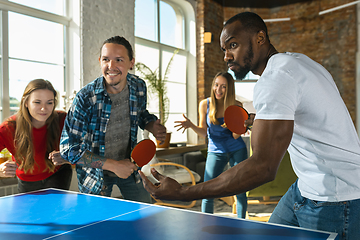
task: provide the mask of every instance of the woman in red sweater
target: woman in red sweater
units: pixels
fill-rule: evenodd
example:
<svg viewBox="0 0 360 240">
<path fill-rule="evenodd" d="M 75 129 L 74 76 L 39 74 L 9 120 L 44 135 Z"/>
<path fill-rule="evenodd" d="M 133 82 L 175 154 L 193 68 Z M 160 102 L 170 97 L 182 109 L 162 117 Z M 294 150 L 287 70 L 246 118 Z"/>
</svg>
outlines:
<svg viewBox="0 0 360 240">
<path fill-rule="evenodd" d="M 7 148 L 12 155 L 12 161 L 8 161 L 0 164 L 0 177 L 12 177 L 16 175 L 18 179 L 18 189 L 20 193 L 32 191 L 47 188 L 56 188 L 68 190 L 70 186 L 72 174 L 72 168 L 70 164 L 64 164 L 57 166 L 59 162 L 65 162 L 60 160 L 59 147 L 60 136 L 64 123 L 66 113 L 62 111 L 54 111 L 57 104 L 57 93 L 49 81 L 41 79 L 37 79 L 30 82 L 25 89 L 21 100 L 19 112 L 5 120 L 0 126 L 0 150 Z"/>
</svg>

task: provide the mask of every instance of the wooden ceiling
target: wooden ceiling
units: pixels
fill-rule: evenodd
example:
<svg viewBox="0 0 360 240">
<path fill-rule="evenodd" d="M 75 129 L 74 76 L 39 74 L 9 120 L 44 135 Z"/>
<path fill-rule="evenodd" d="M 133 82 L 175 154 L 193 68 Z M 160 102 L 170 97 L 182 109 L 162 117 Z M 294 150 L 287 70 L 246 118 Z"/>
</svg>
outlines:
<svg viewBox="0 0 360 240">
<path fill-rule="evenodd" d="M 272 8 L 302 2 L 309 2 L 312 0 L 213 0 L 221 4 L 226 7 L 241 7 L 260 8 Z"/>
</svg>

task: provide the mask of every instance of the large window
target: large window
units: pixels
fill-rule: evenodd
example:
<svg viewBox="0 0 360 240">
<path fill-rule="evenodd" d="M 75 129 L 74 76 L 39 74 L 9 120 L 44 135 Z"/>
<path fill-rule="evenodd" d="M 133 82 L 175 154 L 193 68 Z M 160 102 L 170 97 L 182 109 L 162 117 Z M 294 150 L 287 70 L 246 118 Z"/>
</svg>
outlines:
<svg viewBox="0 0 360 240">
<path fill-rule="evenodd" d="M 17 3 L 36 9 L 41 10 L 59 15 L 65 15 L 65 0 L 9 0 L 12 2 Z"/>
<path fill-rule="evenodd" d="M 260 76 L 256 75 L 251 72 L 249 72 L 245 77 L 243 80 L 235 80 L 235 89 L 236 99 L 243 103 L 244 108 L 249 112 L 251 113 L 255 113 L 255 110 L 253 106 L 253 91 L 256 83 Z M 232 75 L 234 79 L 236 79 L 232 71 L 228 69 L 228 72 Z"/>
<path fill-rule="evenodd" d="M 189 89 L 188 83 L 189 73 L 189 55 L 191 55 L 191 50 L 192 44 L 190 38 L 186 35 L 191 35 L 190 24 L 186 24 L 186 20 L 185 10 L 175 3 L 183 1 L 138 0 L 135 0 L 135 61 L 145 63 L 151 70 L 159 69 L 159 74 L 163 75 L 169 61 L 173 55 L 174 51 L 178 49 L 179 51 L 175 56 L 171 66 L 171 70 L 168 76 L 167 87 L 167 96 L 170 100 L 169 111 L 169 116 L 165 125 L 172 134 L 171 139 L 171 143 L 188 142 L 188 134 L 183 134 L 175 130 L 174 125 L 174 121 L 179 120 L 183 120 L 182 114 L 188 115 Z M 158 101 L 157 96 L 148 92 L 148 110 L 159 117 Z M 196 96 L 195 97 L 195 102 L 191 101 L 197 107 Z M 192 119 L 196 124 L 198 119 Z"/>
<path fill-rule="evenodd" d="M 33 79 L 42 78 L 50 81 L 58 92 L 60 96 L 64 91 L 66 71 L 66 53 L 65 35 L 67 25 L 69 21 L 65 16 L 65 6 L 66 0 L 14 0 L 12 1 L 0 0 L 0 10 L 2 16 L 0 41 L 1 65 L 1 108 L 2 120 L 15 113 L 18 109 L 23 92 L 27 84 Z M 59 95 L 59 101 L 61 104 L 61 99 Z"/>
</svg>

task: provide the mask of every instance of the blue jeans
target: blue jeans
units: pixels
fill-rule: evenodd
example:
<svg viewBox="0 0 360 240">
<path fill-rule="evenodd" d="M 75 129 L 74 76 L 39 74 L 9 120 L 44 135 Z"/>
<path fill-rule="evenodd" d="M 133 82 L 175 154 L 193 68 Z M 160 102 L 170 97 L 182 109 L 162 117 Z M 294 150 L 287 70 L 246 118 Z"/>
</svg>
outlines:
<svg viewBox="0 0 360 240">
<path fill-rule="evenodd" d="M 218 153 L 208 152 L 206 162 L 204 178 L 204 181 L 207 181 L 217 177 L 223 172 L 225 166 L 229 162 L 230 166 L 232 167 L 244 160 L 247 159 L 247 148 L 243 148 L 236 151 L 227 153 Z M 245 218 L 247 209 L 247 198 L 246 193 L 242 193 L 237 195 L 237 214 L 239 218 Z M 201 211 L 207 213 L 214 213 L 214 199 L 203 199 L 202 202 Z"/>
<path fill-rule="evenodd" d="M 110 197 L 112 192 L 113 185 L 117 185 L 124 199 L 134 201 L 142 202 L 147 203 L 151 203 L 151 197 L 149 193 L 144 189 L 142 181 L 140 176 L 136 171 L 126 179 L 118 178 L 114 173 L 110 172 L 104 171 L 104 182 L 103 189 L 100 194 L 104 196 Z"/>
<path fill-rule="evenodd" d="M 335 202 L 314 201 L 301 196 L 296 181 L 289 189 L 285 195 L 281 199 L 270 217 L 269 222 L 311 229 L 338 233 L 339 240 L 360 240 L 360 199 L 353 200 L 349 201 Z"/>
</svg>

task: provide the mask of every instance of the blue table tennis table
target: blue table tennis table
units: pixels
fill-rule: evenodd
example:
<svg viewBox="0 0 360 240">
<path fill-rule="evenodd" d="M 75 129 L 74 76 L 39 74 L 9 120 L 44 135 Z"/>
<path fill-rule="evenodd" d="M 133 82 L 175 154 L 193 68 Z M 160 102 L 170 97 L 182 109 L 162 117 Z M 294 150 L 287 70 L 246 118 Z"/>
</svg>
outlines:
<svg viewBox="0 0 360 240">
<path fill-rule="evenodd" d="M 47 189 L 39 191 L 3 197 L 0 198 L 0 240 L 6 240 L 61 239 L 96 239 L 105 240 L 109 239 L 154 240 L 176 240 L 180 239 L 193 240 L 224 240 L 228 239 L 255 240 L 259 239 L 264 240 L 304 240 L 337 239 L 337 234 L 326 232 L 309 230 L 254 221 L 219 216 L 191 211 L 129 201 L 54 189 Z"/>
</svg>

